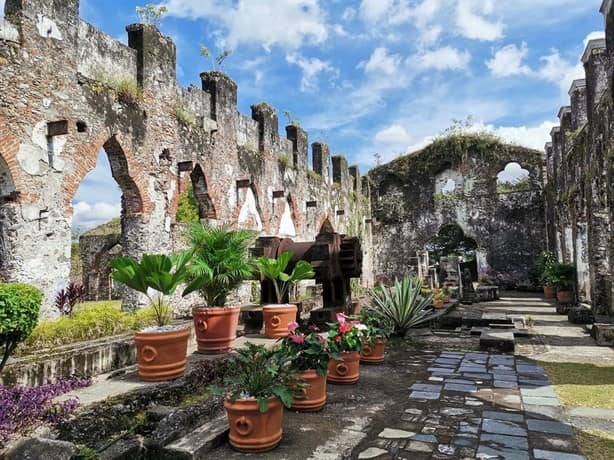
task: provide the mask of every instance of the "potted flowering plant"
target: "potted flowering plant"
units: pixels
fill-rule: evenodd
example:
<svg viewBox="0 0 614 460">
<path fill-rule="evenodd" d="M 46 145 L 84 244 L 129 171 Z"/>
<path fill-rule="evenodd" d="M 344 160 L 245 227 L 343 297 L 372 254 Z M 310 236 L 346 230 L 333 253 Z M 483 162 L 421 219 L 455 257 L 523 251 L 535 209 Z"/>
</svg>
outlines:
<svg viewBox="0 0 614 460">
<path fill-rule="evenodd" d="M 297 308 L 295 304 L 283 303 L 287 300 L 289 288 L 300 281 L 313 278 L 315 274 L 309 263 L 303 260 L 297 261 L 290 274 L 286 273 L 289 264 L 293 256 L 293 252 L 284 252 L 275 259 L 265 257 L 261 257 L 255 260 L 255 265 L 263 279 L 267 279 L 272 282 L 276 296 L 277 304 L 265 305 L 263 308 L 263 318 L 265 325 L 265 335 L 270 338 L 280 338 L 289 335 L 288 324 L 296 319 Z"/>
<path fill-rule="evenodd" d="M 224 228 L 217 228 L 199 223 L 191 226 L 188 237 L 192 248 L 193 256 L 186 268 L 187 286 L 183 293 L 183 297 L 197 290 L 205 300 L 205 305 L 194 307 L 192 310 L 197 340 L 198 352 L 203 353 L 218 353 L 230 350 L 235 339 L 240 313 L 240 306 L 226 306 L 228 294 L 253 274 L 248 254 L 248 248 L 254 237 L 254 233 L 246 230 L 228 230 Z"/>
<path fill-rule="evenodd" d="M 155 313 L 157 325 L 140 330 L 135 335 L 135 341 L 137 348 L 137 358 L 139 375 L 142 380 L 149 381 L 162 381 L 180 377 L 185 372 L 187 347 L 190 330 L 189 326 L 171 325 L 172 311 L 168 303 L 168 298 L 185 279 L 185 267 L 191 256 L 191 252 L 187 251 L 172 256 L 148 254 L 143 255 L 141 262 L 128 258 L 116 258 L 111 263 L 113 270 L 111 277 L 115 280 L 145 295 L 148 299 Z M 153 296 L 152 291 L 158 294 Z"/>
<path fill-rule="evenodd" d="M 291 407 L 298 386 L 295 374 L 285 367 L 276 356 L 277 351 L 269 350 L 263 346 L 247 342 L 245 347 L 238 349 L 230 364 L 233 373 L 224 379 L 225 388 L 211 387 L 212 393 L 225 395 L 224 405 L 227 412 L 229 424 L 229 441 L 232 447 L 243 452 L 263 452 L 271 450 L 281 441 L 282 432 L 283 405 Z"/>
<path fill-rule="evenodd" d="M 361 363 L 377 364 L 384 361 L 385 344 L 389 337 L 392 330 L 392 326 L 388 320 L 376 310 L 368 308 L 360 316 L 360 322 L 366 326 L 365 337 L 363 341 L 363 345 L 360 356 Z"/>
<path fill-rule="evenodd" d="M 363 346 L 363 339 L 367 327 L 359 321 L 350 318 L 342 313 L 337 313 L 335 323 L 328 323 L 329 328 L 328 339 L 331 356 L 328 366 L 328 381 L 340 384 L 353 384 L 357 382 L 359 378 L 359 370 L 360 352 Z"/>
<path fill-rule="evenodd" d="M 298 378 L 304 383 L 299 390 L 299 395 L 295 397 L 291 408 L 300 411 L 318 411 L 326 404 L 326 377 L 329 359 L 329 355 L 326 337 L 320 334 L 316 325 L 305 326 L 293 321 L 288 325 L 289 335 L 282 339 L 278 352 L 281 361 L 297 374 Z"/>
<path fill-rule="evenodd" d="M 444 304 L 446 296 L 444 292 L 440 290 L 435 293 L 434 298 L 433 304 L 435 309 L 440 309 L 444 307 Z"/>
</svg>

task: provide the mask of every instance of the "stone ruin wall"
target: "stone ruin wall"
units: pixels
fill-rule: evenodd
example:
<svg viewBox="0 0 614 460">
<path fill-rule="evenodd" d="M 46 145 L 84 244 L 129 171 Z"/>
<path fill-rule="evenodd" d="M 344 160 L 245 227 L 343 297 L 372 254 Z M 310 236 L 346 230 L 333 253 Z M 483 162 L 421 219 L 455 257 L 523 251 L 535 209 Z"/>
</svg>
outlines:
<svg viewBox="0 0 614 460">
<path fill-rule="evenodd" d="M 552 142 L 546 143 L 547 171 L 547 232 L 549 249 L 556 253 L 560 261 L 575 264 L 577 271 L 579 301 L 591 304 L 596 312 L 602 314 L 614 314 L 614 229 L 613 224 L 614 202 L 614 7 L 611 0 L 603 1 L 601 11 L 605 17 L 606 38 L 593 40 L 588 43 L 582 57 L 585 71 L 585 78 L 573 82 L 569 91 L 571 105 L 562 107 L 559 112 L 560 125 L 551 131 Z"/>
<path fill-rule="evenodd" d="M 176 79 L 176 52 L 174 43 L 151 25 L 136 24 L 128 26 L 128 47 L 79 19 L 79 1 L 6 0 L 5 17 L 0 20 L 0 279 L 27 282 L 38 286 L 46 293 L 42 316 L 53 316 L 52 297 L 69 280 L 72 209 L 71 202 L 82 180 L 95 166 L 100 148 L 106 149 L 113 176 L 122 190 L 121 247 L 125 256 L 139 257 L 143 252 L 169 252 L 183 245 L 174 219 L 180 194 L 192 182 L 198 197 L 202 218 L 220 224 L 230 224 L 257 230 L 262 235 L 289 235 L 294 228 L 295 240 L 311 240 L 328 220 L 336 232 L 360 236 L 365 253 L 363 283 L 370 284 L 372 260 L 369 185 L 341 154 L 331 157 L 328 145 L 316 142 L 311 145 L 313 165 L 308 167 L 308 134 L 298 126 L 286 126 L 286 137 L 279 135 L 277 112 L 266 104 L 253 105 L 250 117 L 237 113 L 237 86 L 229 77 L 217 72 L 201 73 L 202 87 L 181 88 Z M 133 99 L 117 89 L 117 81 L 142 89 L 142 98 Z M 280 154 L 288 155 L 289 163 L 285 168 L 278 160 Z"/>
<path fill-rule="evenodd" d="M 437 235 L 443 225 L 458 224 L 466 235 L 475 240 L 478 246 L 476 253 L 479 277 L 492 279 L 506 288 L 529 284 L 529 277 L 538 256 L 545 247 L 545 228 L 542 172 L 543 152 L 491 142 L 484 152 L 471 141 L 458 144 L 438 141 L 423 150 L 400 158 L 370 171 L 368 176 L 372 182 L 373 236 L 375 252 L 379 255 L 374 268 L 376 280 L 389 281 L 409 273 L 411 259 L 416 257 L 417 251 L 424 251 L 427 243 Z M 517 162 L 530 173 L 528 190 L 497 194 L 497 175 L 510 162 Z M 441 191 L 448 179 L 455 180 L 456 189 L 447 195 Z M 449 148 L 463 151 L 460 156 L 448 153 Z"/>
</svg>

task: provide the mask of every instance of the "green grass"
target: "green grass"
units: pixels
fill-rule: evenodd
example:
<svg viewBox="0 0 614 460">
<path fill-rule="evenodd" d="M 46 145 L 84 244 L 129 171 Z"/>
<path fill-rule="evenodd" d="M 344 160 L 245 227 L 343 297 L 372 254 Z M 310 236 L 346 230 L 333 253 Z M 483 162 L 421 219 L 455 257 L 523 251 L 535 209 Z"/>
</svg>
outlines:
<svg viewBox="0 0 614 460">
<path fill-rule="evenodd" d="M 40 322 L 35 328 L 30 336 L 18 349 L 16 355 L 21 356 L 32 353 L 38 350 L 116 335 L 136 330 L 155 323 L 155 313 L 152 307 L 138 310 L 134 313 L 127 313 L 121 310 L 121 301 L 101 301 L 97 302 L 84 302 L 76 305 L 71 315 L 60 317 L 59 319 Z"/>
<path fill-rule="evenodd" d="M 614 409 L 614 366 L 610 366 L 582 363 L 565 363 L 541 362 L 547 373 L 561 403 L 566 406 Z"/>
<path fill-rule="evenodd" d="M 578 442 L 581 449 L 585 456 L 590 460 L 609 460 L 614 459 L 614 433 L 610 433 L 594 430 L 588 431 L 578 431 L 577 436 Z"/>
</svg>

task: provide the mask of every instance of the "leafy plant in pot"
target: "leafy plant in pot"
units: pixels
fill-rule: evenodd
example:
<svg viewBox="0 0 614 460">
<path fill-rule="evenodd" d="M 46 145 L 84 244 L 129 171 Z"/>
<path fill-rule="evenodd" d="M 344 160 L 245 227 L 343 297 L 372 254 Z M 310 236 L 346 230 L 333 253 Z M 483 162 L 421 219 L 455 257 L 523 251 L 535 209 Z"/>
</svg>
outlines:
<svg viewBox="0 0 614 460">
<path fill-rule="evenodd" d="M 276 447 L 282 436 L 283 405 L 290 408 L 296 392 L 300 385 L 297 381 L 295 375 L 283 366 L 282 361 L 277 358 L 276 352 L 248 342 L 245 347 L 237 350 L 229 367 L 232 371 L 231 375 L 224 379 L 225 388 L 211 388 L 215 394 L 225 394 L 224 406 L 227 412 L 230 432 L 229 439 L 231 446 L 240 451 L 247 452 L 266 452 Z"/>
<path fill-rule="evenodd" d="M 279 358 L 284 365 L 297 374 L 297 377 L 305 384 L 299 388 L 299 395 L 295 397 L 291 408 L 300 411 L 318 411 L 326 404 L 326 378 L 329 359 L 329 354 L 326 337 L 320 334 L 317 326 L 301 324 L 292 321 L 288 327 L 290 335 L 282 339 L 281 343 L 277 351 Z"/>
<path fill-rule="evenodd" d="M 220 353 L 230 350 L 235 339 L 240 312 L 240 306 L 226 306 L 227 298 L 230 292 L 239 286 L 241 282 L 253 275 L 247 248 L 256 236 L 253 232 L 245 230 L 228 230 L 224 228 L 217 228 L 199 223 L 191 226 L 188 236 L 193 256 L 186 268 L 187 287 L 182 294 L 185 296 L 197 290 L 205 300 L 205 305 L 196 307 L 192 309 L 197 340 L 198 351 L 202 353 Z"/>
<path fill-rule="evenodd" d="M 537 269 L 540 273 L 540 280 L 543 286 L 544 294 L 545 298 L 555 298 L 556 296 L 555 278 L 554 277 L 553 268 L 557 263 L 555 255 L 549 251 L 544 251 L 539 258 L 537 264 Z"/>
<path fill-rule="evenodd" d="M 575 283 L 576 269 L 574 265 L 556 263 L 552 265 L 550 272 L 552 281 L 557 290 L 556 296 L 558 301 L 561 303 L 573 303 L 575 298 L 574 291 Z"/>
<path fill-rule="evenodd" d="M 265 257 L 261 257 L 255 260 L 255 265 L 262 278 L 269 280 L 272 283 L 275 293 L 277 304 L 271 304 L 263 306 L 263 317 L 265 325 L 265 335 L 270 338 L 280 338 L 289 335 L 288 325 L 292 322 L 296 320 L 297 306 L 283 302 L 288 298 L 289 288 L 300 281 L 313 278 L 315 274 L 309 263 L 303 260 L 297 261 L 290 274 L 286 273 L 289 264 L 293 256 L 293 252 L 284 252 L 275 259 Z"/>
<path fill-rule="evenodd" d="M 335 323 L 329 323 L 328 340 L 331 357 L 328 366 L 328 375 L 327 380 L 333 383 L 344 384 L 355 384 L 359 379 L 360 352 L 363 346 L 363 342 L 367 327 L 359 321 L 351 318 L 341 313 L 337 313 Z"/>
<path fill-rule="evenodd" d="M 441 290 L 436 292 L 434 296 L 434 300 L 433 304 L 435 309 L 441 309 L 444 307 L 444 303 L 446 298 L 446 294 Z"/>
<path fill-rule="evenodd" d="M 173 294 L 178 286 L 184 282 L 186 265 L 191 256 L 190 250 L 172 256 L 152 254 L 144 254 L 140 262 L 130 258 L 116 258 L 111 263 L 113 270 L 111 277 L 115 280 L 145 295 L 148 299 L 155 313 L 157 325 L 139 330 L 135 335 L 135 341 L 137 348 L 137 360 L 140 379 L 147 381 L 164 381 L 179 377 L 185 372 L 186 362 L 187 346 L 190 331 L 189 327 L 170 324 L 172 320 L 172 310 L 168 303 L 168 297 Z M 158 294 L 152 295 L 152 290 Z"/>
<path fill-rule="evenodd" d="M 389 320 L 378 311 L 367 307 L 360 316 L 360 322 L 366 326 L 365 337 L 363 341 L 363 345 L 360 356 L 361 363 L 374 364 L 378 364 L 384 361 L 385 345 L 391 332 L 392 328 Z"/>
</svg>

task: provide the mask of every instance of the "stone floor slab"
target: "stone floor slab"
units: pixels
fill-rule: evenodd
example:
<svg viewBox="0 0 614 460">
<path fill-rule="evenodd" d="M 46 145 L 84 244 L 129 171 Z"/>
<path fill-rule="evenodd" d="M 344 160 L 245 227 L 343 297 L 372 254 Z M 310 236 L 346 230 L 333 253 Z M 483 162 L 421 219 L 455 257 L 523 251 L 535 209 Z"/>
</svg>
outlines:
<svg viewBox="0 0 614 460">
<path fill-rule="evenodd" d="M 534 456 L 536 460 L 586 460 L 586 457 L 582 456 L 583 455 L 571 454 L 562 452 L 541 450 L 539 449 L 534 449 Z"/>
<path fill-rule="evenodd" d="M 545 433 L 567 435 L 572 435 L 574 434 L 573 430 L 570 425 L 563 423 L 555 421 L 545 420 L 529 419 L 527 422 L 528 429 L 531 431 L 535 431 Z"/>
<path fill-rule="evenodd" d="M 515 436 L 527 436 L 527 430 L 520 425 L 516 423 L 508 421 L 504 421 L 491 419 L 483 419 L 482 429 L 483 431 L 489 433 L 499 434 Z"/>
</svg>

